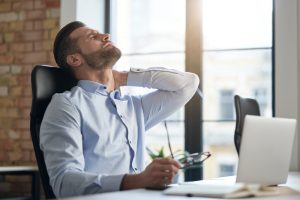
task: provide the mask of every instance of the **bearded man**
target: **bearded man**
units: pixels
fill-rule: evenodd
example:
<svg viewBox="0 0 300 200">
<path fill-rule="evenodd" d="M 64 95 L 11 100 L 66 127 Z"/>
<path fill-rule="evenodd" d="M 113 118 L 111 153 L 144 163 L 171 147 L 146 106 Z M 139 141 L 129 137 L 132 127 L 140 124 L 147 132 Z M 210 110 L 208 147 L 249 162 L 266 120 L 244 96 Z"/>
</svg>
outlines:
<svg viewBox="0 0 300 200">
<path fill-rule="evenodd" d="M 150 187 L 162 187 L 170 183 L 180 168 L 180 164 L 176 160 L 169 158 L 154 159 L 149 165 L 145 167 L 145 132 L 184 105 L 194 95 L 199 83 L 198 77 L 192 73 L 169 70 L 164 68 L 132 69 L 128 72 L 120 72 L 113 70 L 113 66 L 121 56 L 121 51 L 113 45 L 108 34 L 102 34 L 79 21 L 75 21 L 68 24 L 59 31 L 54 42 L 54 56 L 58 66 L 71 73 L 78 79 L 78 84 L 69 91 L 53 95 L 52 99 L 45 113 L 40 130 L 40 145 L 43 152 L 52 188 L 57 197 L 63 197 L 114 191 Z M 125 85 L 157 89 L 152 92 L 142 96 L 132 95 L 122 95 L 119 88 Z"/>
</svg>

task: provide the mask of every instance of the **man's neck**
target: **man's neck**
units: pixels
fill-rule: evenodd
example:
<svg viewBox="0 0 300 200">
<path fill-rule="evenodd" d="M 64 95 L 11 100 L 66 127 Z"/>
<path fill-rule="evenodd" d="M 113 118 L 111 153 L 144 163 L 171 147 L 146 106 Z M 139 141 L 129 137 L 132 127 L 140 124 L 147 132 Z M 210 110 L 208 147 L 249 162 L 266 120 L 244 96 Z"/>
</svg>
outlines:
<svg viewBox="0 0 300 200">
<path fill-rule="evenodd" d="M 116 86 L 115 83 L 112 69 L 110 68 L 103 69 L 99 70 L 93 69 L 89 69 L 87 70 L 86 68 L 80 72 L 77 73 L 76 77 L 80 80 L 88 80 L 100 83 L 107 86 L 107 91 L 111 92 L 112 91 L 114 90 Z"/>
</svg>

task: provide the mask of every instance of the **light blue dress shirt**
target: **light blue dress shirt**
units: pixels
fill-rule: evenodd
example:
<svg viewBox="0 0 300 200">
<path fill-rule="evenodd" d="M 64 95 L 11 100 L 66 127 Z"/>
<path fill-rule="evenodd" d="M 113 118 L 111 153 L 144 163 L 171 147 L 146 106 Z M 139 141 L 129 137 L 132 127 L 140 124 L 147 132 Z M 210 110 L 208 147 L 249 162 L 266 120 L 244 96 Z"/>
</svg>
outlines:
<svg viewBox="0 0 300 200">
<path fill-rule="evenodd" d="M 130 173 L 138 173 L 144 170 L 145 161 L 144 156 L 145 152 L 144 139 L 145 131 L 163 120 L 185 104 L 194 95 L 199 83 L 198 77 L 194 73 L 182 72 L 160 68 L 150 68 L 146 70 L 138 69 L 131 69 L 128 75 L 127 85 L 158 89 L 150 93 L 142 96 L 125 95 L 121 96 L 119 89 L 108 93 L 105 85 L 87 80 L 80 80 L 77 86 L 68 91 L 54 95 L 47 109 L 42 122 L 40 133 L 40 146 L 43 151 L 51 185 L 57 197 L 71 196 L 104 192 L 119 190 L 123 175 Z"/>
</svg>

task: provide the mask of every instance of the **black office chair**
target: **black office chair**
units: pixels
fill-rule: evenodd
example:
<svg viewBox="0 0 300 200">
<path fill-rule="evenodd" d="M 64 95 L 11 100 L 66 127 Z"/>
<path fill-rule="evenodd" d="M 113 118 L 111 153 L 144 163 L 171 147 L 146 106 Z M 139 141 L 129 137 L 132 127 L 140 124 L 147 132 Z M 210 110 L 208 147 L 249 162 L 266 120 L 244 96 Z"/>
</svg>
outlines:
<svg viewBox="0 0 300 200">
<path fill-rule="evenodd" d="M 46 167 L 44 159 L 43 153 L 40 148 L 39 143 L 40 126 L 46 109 L 51 99 L 53 94 L 63 92 L 70 89 L 77 84 L 77 80 L 71 75 L 60 68 L 50 66 L 46 65 L 37 65 L 33 70 L 31 75 L 32 91 L 32 104 L 30 118 L 30 125 L 31 135 L 37 162 L 45 194 L 47 199 L 51 198 L 55 198 L 52 188 L 49 183 L 49 178 Z"/>
<path fill-rule="evenodd" d="M 234 101 L 236 113 L 236 124 L 234 136 L 234 142 L 238 155 L 239 155 L 241 139 L 242 137 L 242 133 L 243 129 L 244 121 L 246 115 L 255 115 L 259 116 L 260 114 L 259 106 L 256 100 L 255 99 L 247 98 L 243 98 L 238 95 L 235 95 L 234 97 Z"/>
</svg>

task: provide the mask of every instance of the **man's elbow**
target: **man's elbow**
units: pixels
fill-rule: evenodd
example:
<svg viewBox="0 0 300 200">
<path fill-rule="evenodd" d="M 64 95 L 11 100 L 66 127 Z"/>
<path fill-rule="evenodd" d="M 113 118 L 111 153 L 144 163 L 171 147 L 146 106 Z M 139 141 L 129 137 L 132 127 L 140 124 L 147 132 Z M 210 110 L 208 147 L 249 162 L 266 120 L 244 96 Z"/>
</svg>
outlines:
<svg viewBox="0 0 300 200">
<path fill-rule="evenodd" d="M 196 91 L 199 85 L 200 80 L 197 74 L 193 73 L 189 73 L 189 83 L 188 87 L 192 89 L 190 90 L 193 90 L 193 92 L 197 92 Z"/>
<path fill-rule="evenodd" d="M 68 177 L 69 176 L 65 174 L 67 173 L 61 173 L 61 175 L 56 177 L 55 179 L 51 179 L 50 183 L 53 189 L 53 191 L 55 195 L 57 198 L 61 198 L 73 196 L 78 196 L 79 194 L 78 192 L 80 191 L 79 187 L 74 187 L 74 183 L 75 185 L 76 181 L 70 181 Z M 77 190 L 74 190 L 74 188 L 77 188 Z"/>
<path fill-rule="evenodd" d="M 198 87 L 200 82 L 199 76 L 196 74 L 192 73 L 192 78 L 191 79 L 192 83 L 191 84 L 193 88 L 195 88 L 196 91 Z"/>
<path fill-rule="evenodd" d="M 194 73 L 187 72 L 186 75 L 186 82 L 184 86 L 180 91 L 178 94 L 182 97 L 182 99 L 185 103 L 192 98 L 192 97 L 195 93 L 199 85 L 199 80 L 200 82 L 198 75 Z"/>
<path fill-rule="evenodd" d="M 64 177 L 60 183 L 61 184 L 57 184 L 55 188 L 54 186 L 54 192 L 56 196 L 57 197 L 64 198 L 68 197 L 84 195 L 83 191 L 82 193 L 82 188 L 80 187 L 80 183 L 74 180 L 74 181 L 71 180 L 65 176 Z"/>
</svg>

